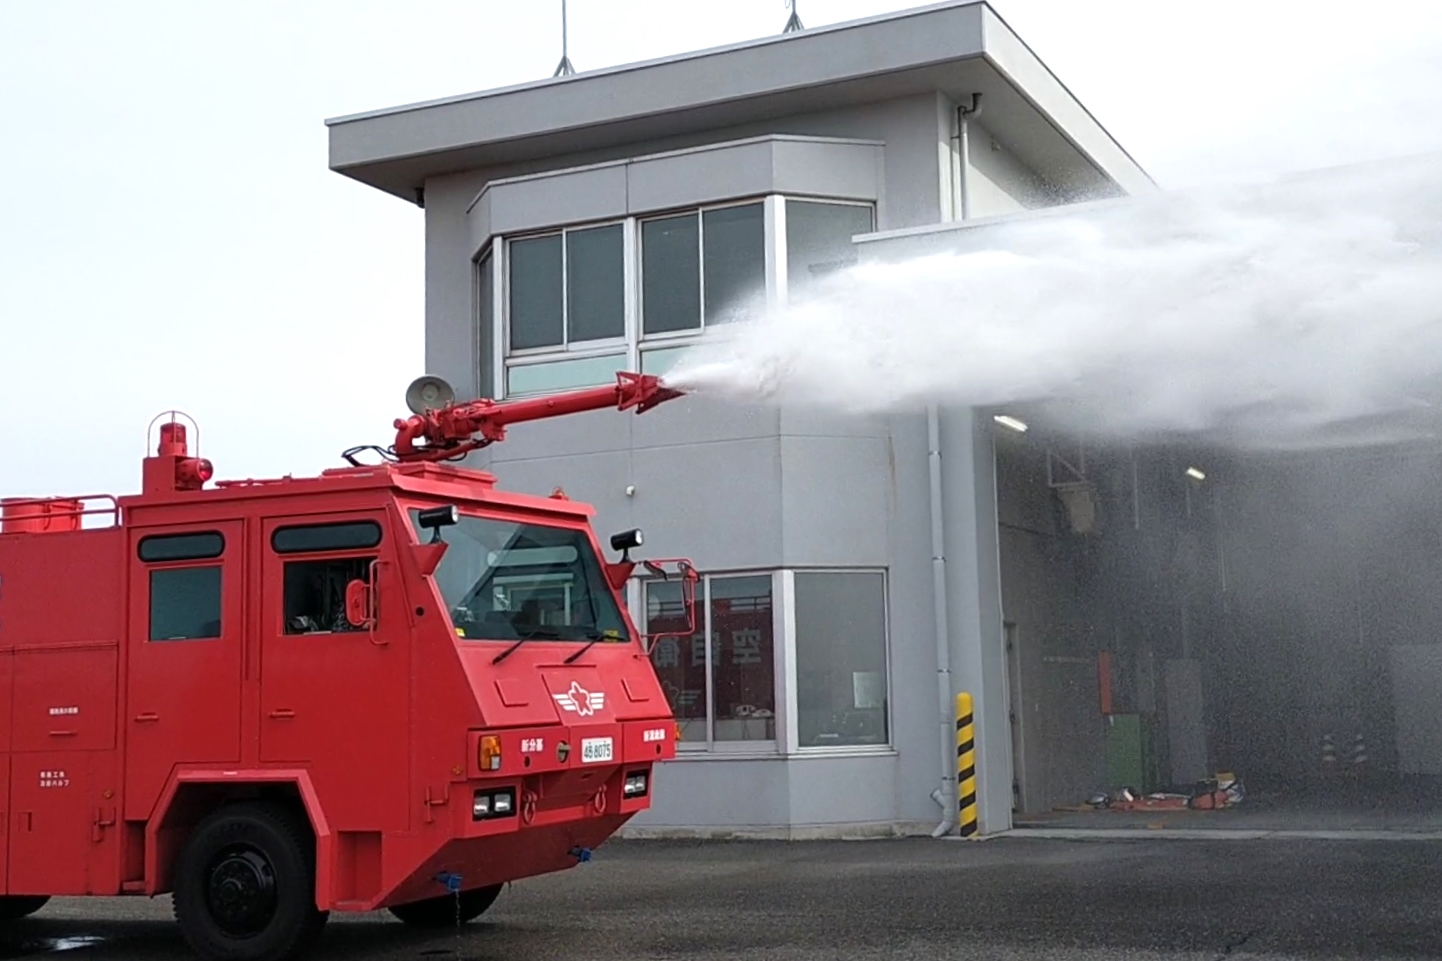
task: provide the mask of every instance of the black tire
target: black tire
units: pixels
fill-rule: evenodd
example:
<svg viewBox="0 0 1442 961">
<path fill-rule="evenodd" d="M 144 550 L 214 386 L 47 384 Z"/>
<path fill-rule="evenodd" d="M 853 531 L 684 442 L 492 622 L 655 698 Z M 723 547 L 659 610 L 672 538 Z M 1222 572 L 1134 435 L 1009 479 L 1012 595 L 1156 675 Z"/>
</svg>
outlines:
<svg viewBox="0 0 1442 961">
<path fill-rule="evenodd" d="M 394 916 L 409 926 L 429 929 L 453 927 L 460 923 L 467 923 L 484 913 L 496 900 L 502 888 L 501 883 L 491 886 L 464 891 L 459 894 L 459 916 L 457 912 L 457 896 L 449 894 L 410 903 L 392 906 L 388 909 Z"/>
<path fill-rule="evenodd" d="M 175 870 L 174 911 L 182 933 L 193 950 L 203 958 L 219 961 L 288 961 L 311 945 L 329 916 L 315 908 L 314 847 L 305 823 L 291 810 L 274 804 L 246 803 L 223 807 L 206 818 L 191 835 L 179 857 Z"/>
<path fill-rule="evenodd" d="M 50 900 L 49 896 L 33 896 L 15 895 L 13 896 L 0 896 L 0 922 L 18 920 L 33 914 L 42 908 Z"/>
</svg>

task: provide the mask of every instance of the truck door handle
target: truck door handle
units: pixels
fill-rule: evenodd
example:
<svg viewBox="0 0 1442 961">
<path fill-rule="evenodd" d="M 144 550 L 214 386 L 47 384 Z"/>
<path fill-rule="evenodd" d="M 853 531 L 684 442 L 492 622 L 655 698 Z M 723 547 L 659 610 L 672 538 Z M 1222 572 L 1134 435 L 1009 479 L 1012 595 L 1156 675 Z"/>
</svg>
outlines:
<svg viewBox="0 0 1442 961">
<path fill-rule="evenodd" d="M 71 737 L 76 736 L 77 732 L 73 730 L 53 730 L 49 732 L 49 737 Z"/>
<path fill-rule="evenodd" d="M 159 720 L 158 714 L 154 712 L 145 712 L 138 715 L 133 720 L 138 723 L 155 722 Z"/>
<path fill-rule="evenodd" d="M 293 710 L 289 709 L 278 709 L 270 712 L 268 717 L 275 719 L 289 719 L 294 718 L 295 715 Z"/>
</svg>

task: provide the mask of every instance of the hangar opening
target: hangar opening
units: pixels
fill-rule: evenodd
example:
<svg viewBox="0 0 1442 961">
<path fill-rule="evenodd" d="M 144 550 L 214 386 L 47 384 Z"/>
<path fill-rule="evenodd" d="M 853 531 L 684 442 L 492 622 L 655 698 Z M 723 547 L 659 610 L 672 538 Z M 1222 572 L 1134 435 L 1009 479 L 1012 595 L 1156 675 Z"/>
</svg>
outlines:
<svg viewBox="0 0 1442 961">
<path fill-rule="evenodd" d="M 1028 418 L 998 425 L 995 439 L 999 542 L 1012 741 L 1014 810 L 1017 827 L 1213 827 L 1285 830 L 1439 827 L 1442 817 L 1442 448 L 1432 443 L 1281 452 L 1210 449 L 1183 441 L 1108 446 Z"/>
</svg>

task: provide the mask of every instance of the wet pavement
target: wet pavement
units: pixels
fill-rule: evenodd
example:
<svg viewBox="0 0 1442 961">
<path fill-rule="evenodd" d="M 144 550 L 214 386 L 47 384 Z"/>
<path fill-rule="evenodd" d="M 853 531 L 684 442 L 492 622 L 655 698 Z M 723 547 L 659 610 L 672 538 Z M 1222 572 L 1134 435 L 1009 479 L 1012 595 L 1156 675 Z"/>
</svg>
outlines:
<svg viewBox="0 0 1442 961">
<path fill-rule="evenodd" d="M 1442 958 L 1442 842 L 1159 840 L 1056 841 L 1018 835 L 981 842 L 906 840 L 850 842 L 613 842 L 573 872 L 514 884 L 484 917 L 457 932 L 423 933 L 407 929 L 386 915 L 334 916 L 311 958 L 320 959 L 670 959 L 954 959 L 1000 958 L 1149 959 Z M 0 958 L 178 959 L 191 957 L 170 919 L 169 899 L 54 900 L 33 918 L 10 925 L 0 940 Z"/>
</svg>

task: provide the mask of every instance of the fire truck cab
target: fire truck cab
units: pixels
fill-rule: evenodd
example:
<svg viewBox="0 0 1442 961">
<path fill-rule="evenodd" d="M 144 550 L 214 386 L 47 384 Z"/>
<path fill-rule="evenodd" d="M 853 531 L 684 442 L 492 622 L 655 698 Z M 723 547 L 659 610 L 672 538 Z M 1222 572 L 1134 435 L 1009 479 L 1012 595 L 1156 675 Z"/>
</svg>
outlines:
<svg viewBox="0 0 1442 961">
<path fill-rule="evenodd" d="M 611 539 L 621 559 L 609 562 L 590 525 L 593 510 L 557 492 L 541 497 L 501 491 L 488 473 L 442 463 L 503 436 L 505 423 L 610 405 L 639 412 L 674 395 L 653 378 L 621 374 L 615 387 L 513 404 L 416 402 L 382 463 L 326 470 L 317 477 L 211 482 L 211 463 L 190 454 L 183 423 L 163 423 L 138 495 L 120 498 L 11 499 L 0 502 L 0 737 L 0 919 L 23 918 L 57 895 L 173 895 L 176 920 L 197 954 L 240 961 L 293 957 L 317 937 L 329 912 L 387 909 L 411 925 L 454 925 L 489 908 L 505 882 L 574 866 L 650 802 L 652 765 L 674 757 L 676 724 L 621 593 L 634 568 L 639 531 Z M 680 578 L 689 603 L 696 574 L 686 561 L 644 562 L 654 574 Z"/>
</svg>

